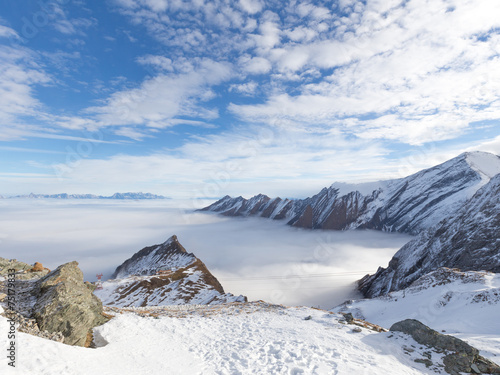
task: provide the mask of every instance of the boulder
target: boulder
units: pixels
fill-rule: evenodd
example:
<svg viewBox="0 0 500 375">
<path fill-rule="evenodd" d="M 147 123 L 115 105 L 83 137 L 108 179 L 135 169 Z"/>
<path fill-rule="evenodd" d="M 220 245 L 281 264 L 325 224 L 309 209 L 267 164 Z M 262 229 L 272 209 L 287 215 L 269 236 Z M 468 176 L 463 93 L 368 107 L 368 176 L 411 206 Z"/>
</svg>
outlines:
<svg viewBox="0 0 500 375">
<path fill-rule="evenodd" d="M 408 319 L 396 323 L 391 326 L 390 331 L 395 331 L 402 332 L 411 336 L 414 340 L 420 344 L 437 349 L 446 353 L 443 358 L 443 362 L 446 372 L 453 375 L 460 375 L 460 373 L 473 373 L 478 369 L 480 373 L 489 374 L 500 374 L 500 367 L 494 363 L 479 355 L 479 351 L 465 342 L 452 336 L 442 334 L 430 328 L 419 321 L 414 319 Z"/>
<path fill-rule="evenodd" d="M 31 268 L 30 272 L 39 272 L 44 271 L 44 268 L 42 264 L 38 262 L 35 262 L 34 266 L 32 267 L 34 268 Z"/>
<path fill-rule="evenodd" d="M 101 301 L 97 298 L 83 281 L 83 273 L 78 267 L 78 263 L 74 261 L 62 265 L 36 282 L 33 294 L 36 296 L 36 302 L 33 308 L 33 316 L 36 320 L 40 330 L 51 332 L 62 332 L 65 344 L 80 346 L 89 346 L 93 327 L 106 323 L 108 319 L 102 315 L 103 309 Z"/>
</svg>

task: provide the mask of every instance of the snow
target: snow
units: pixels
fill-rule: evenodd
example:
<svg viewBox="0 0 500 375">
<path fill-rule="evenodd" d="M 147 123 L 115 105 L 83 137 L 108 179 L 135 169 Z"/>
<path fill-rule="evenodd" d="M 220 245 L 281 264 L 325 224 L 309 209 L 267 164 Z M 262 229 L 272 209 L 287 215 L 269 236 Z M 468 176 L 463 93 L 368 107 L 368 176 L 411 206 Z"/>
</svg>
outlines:
<svg viewBox="0 0 500 375">
<path fill-rule="evenodd" d="M 416 319 L 436 330 L 445 332 L 465 340 L 482 351 L 482 355 L 500 364 L 500 321 L 497 316 L 500 308 L 500 274 L 481 272 L 460 272 L 446 273 L 444 277 L 439 277 L 439 270 L 423 277 L 404 290 L 393 292 L 386 296 L 376 298 L 353 301 L 346 305 L 338 306 L 331 311 L 340 312 L 351 312 L 354 317 L 358 317 L 387 328 L 396 322 L 408 318 Z"/>
<path fill-rule="evenodd" d="M 482 152 L 471 152 L 466 154 L 466 159 L 471 168 L 480 174 L 485 182 L 485 183 L 494 176 L 500 173 L 500 158 L 496 155 L 488 153 Z"/>
<path fill-rule="evenodd" d="M 94 334 L 98 348 L 92 349 L 70 346 L 21 333 L 18 334 L 18 350 L 17 369 L 13 370 L 7 366 L 4 356 L 0 359 L 1 374 L 51 375 L 55 374 L 76 375 L 101 374 L 111 375 L 202 374 L 357 374 L 384 375 L 388 373 L 401 374 L 424 374 L 435 373 L 413 360 L 422 356 L 419 346 L 408 336 L 391 333 L 378 333 L 364 328 L 359 332 L 353 332 L 352 325 L 339 323 L 340 315 L 303 307 L 290 308 L 262 303 L 230 304 L 223 307 L 194 308 L 182 319 L 177 311 L 162 315 L 149 315 L 135 311 L 123 311 L 109 322 L 95 329 Z M 6 332 L 7 320 L 0 316 L 0 332 Z M 432 359 L 438 362 L 442 355 L 432 351 Z M 414 347 L 415 352 L 405 353 L 404 347 Z M 5 347 L 2 336 L 0 343 Z"/>
<path fill-rule="evenodd" d="M 218 304 L 228 302 L 244 301 L 244 296 L 235 296 L 230 293 L 223 294 L 219 292 L 212 286 L 205 283 L 203 279 L 203 275 L 201 271 L 196 271 L 185 278 L 152 288 L 147 286 L 153 278 L 158 280 L 158 276 L 133 276 L 121 279 L 114 279 L 108 280 L 102 283 L 102 289 L 95 290 L 94 294 L 106 305 L 111 306 L 128 307 L 173 305 L 192 304 Z M 191 270 L 185 271 L 189 273 Z"/>
</svg>

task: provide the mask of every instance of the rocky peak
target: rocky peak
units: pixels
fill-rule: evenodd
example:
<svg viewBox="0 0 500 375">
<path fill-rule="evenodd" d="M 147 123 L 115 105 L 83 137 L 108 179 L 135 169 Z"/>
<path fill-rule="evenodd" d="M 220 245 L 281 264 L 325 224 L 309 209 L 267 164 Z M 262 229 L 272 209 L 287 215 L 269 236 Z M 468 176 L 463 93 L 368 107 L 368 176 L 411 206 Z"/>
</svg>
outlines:
<svg viewBox="0 0 500 375">
<path fill-rule="evenodd" d="M 106 305 L 123 307 L 136 306 L 149 306 L 187 304 L 209 304 L 240 301 L 245 301 L 247 297 L 233 295 L 225 292 L 218 280 L 213 276 L 204 263 L 193 254 L 187 252 L 174 235 L 161 245 L 156 245 L 144 248 L 135 254 L 115 270 L 114 279 L 103 282 L 103 289 L 95 291 L 96 295 L 101 298 Z"/>
<path fill-rule="evenodd" d="M 188 253 L 184 247 L 179 242 L 177 236 L 173 235 L 164 243 L 144 248 L 128 259 L 118 267 L 113 274 L 111 278 L 121 278 L 133 275 L 154 275 L 161 268 L 175 269 L 184 267 L 193 262 L 196 258 L 192 253 Z"/>
</svg>

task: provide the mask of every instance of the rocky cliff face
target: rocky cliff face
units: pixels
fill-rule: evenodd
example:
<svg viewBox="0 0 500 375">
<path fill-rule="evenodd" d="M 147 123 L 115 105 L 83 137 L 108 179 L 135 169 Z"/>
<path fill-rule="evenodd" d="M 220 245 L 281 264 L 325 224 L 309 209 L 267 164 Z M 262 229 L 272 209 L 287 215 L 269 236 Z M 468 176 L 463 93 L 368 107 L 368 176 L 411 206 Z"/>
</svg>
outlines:
<svg viewBox="0 0 500 375">
<path fill-rule="evenodd" d="M 210 272 L 202 261 L 193 254 L 187 252 L 175 235 L 168 239 L 165 243 L 144 248 L 135 254 L 116 269 L 112 279 L 103 283 L 103 289 L 94 291 L 106 305 L 122 307 L 131 307 L 186 304 L 211 304 L 240 301 L 247 301 L 245 296 L 235 296 L 229 293 L 225 293 L 221 284 Z"/>
<path fill-rule="evenodd" d="M 344 184 L 335 184 L 312 197 L 300 200 L 293 200 L 277 198 L 273 199 L 261 194 L 250 199 L 225 197 L 202 210 L 217 212 L 227 216 L 257 216 L 280 220 L 285 219 L 289 225 L 314 229 L 372 229 L 416 234 L 437 224 L 444 218 L 460 209 L 469 198 L 495 174 L 500 173 L 500 157 L 482 152 L 475 152 L 463 154 L 442 164 L 401 179 L 386 181 L 360 186 L 352 185 L 352 191 L 346 191 Z"/>
<path fill-rule="evenodd" d="M 391 260 L 387 268 L 379 268 L 376 274 L 366 276 L 359 282 L 359 289 L 367 297 L 375 297 L 397 290 L 403 289 L 423 275 L 440 267 L 458 268 L 465 271 L 470 270 L 483 270 L 500 273 L 500 174 L 494 177 L 485 185 L 456 213 L 445 219 L 441 223 L 430 229 L 425 231 L 398 251 Z"/>
</svg>

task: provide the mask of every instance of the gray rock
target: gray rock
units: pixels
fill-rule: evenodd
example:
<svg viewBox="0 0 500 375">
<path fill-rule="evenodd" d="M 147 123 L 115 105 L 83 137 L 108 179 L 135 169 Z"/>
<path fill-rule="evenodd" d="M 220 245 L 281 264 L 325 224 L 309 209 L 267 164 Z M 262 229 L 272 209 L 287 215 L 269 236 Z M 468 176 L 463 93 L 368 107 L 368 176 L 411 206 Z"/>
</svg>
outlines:
<svg viewBox="0 0 500 375">
<path fill-rule="evenodd" d="M 348 324 L 351 324 L 354 320 L 352 313 L 344 313 L 343 315 L 345 319 Z"/>
<path fill-rule="evenodd" d="M 83 282 L 83 274 L 78 267 L 78 262 L 74 261 L 60 266 L 35 283 L 33 293 L 36 297 L 36 302 L 33 307 L 33 315 L 41 331 L 60 332 L 64 335 L 64 343 L 71 345 L 84 346 L 89 346 L 91 341 L 91 331 L 94 327 L 104 323 L 108 320 L 103 314 L 102 303 Z"/>
<path fill-rule="evenodd" d="M 405 333 L 409 335 L 418 343 L 439 350 L 443 350 L 446 354 L 443 359 L 446 372 L 453 375 L 460 375 L 461 372 L 469 373 L 473 372 L 476 367 L 479 373 L 490 374 L 500 374 L 500 367 L 494 363 L 479 355 L 479 351 L 465 342 L 452 336 L 442 334 L 428 327 L 417 320 L 412 319 L 408 319 L 396 323 L 391 326 L 390 331 L 397 331 Z"/>
</svg>

